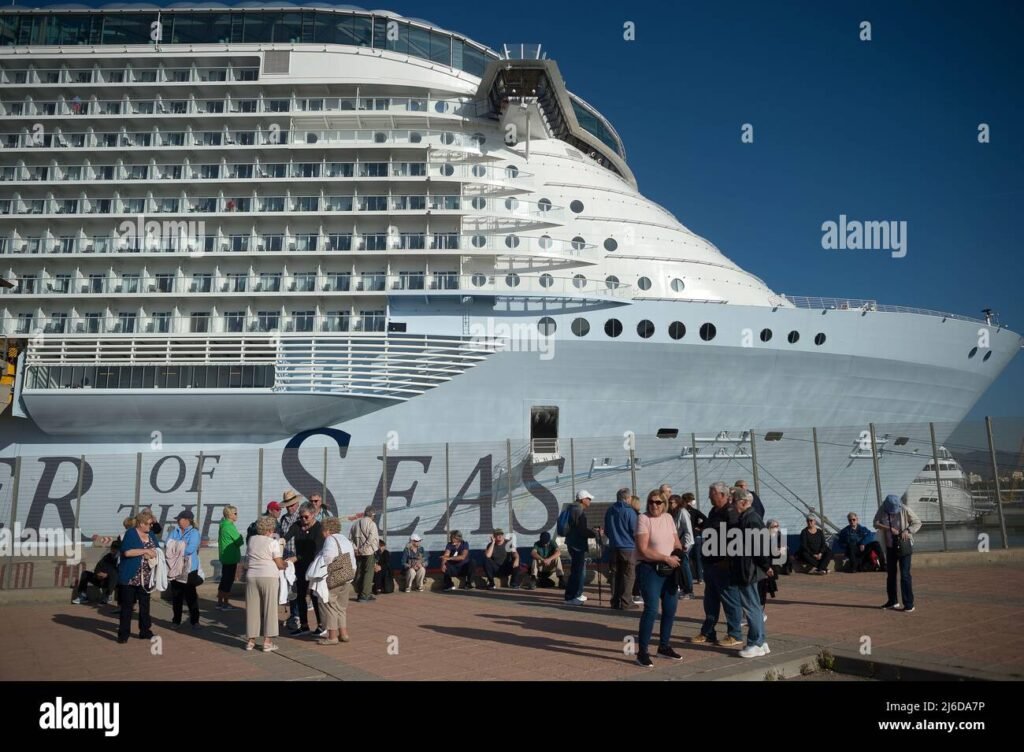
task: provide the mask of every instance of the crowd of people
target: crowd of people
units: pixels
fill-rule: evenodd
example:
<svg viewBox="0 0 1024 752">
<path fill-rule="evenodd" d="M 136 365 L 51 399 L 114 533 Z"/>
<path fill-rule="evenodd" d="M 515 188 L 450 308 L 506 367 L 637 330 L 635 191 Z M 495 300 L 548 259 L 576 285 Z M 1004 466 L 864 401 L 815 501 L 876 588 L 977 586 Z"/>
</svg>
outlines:
<svg viewBox="0 0 1024 752">
<path fill-rule="evenodd" d="M 766 638 L 767 600 L 777 594 L 779 576 L 794 572 L 794 564 L 806 573 L 827 574 L 835 557 L 816 516 L 808 514 L 796 553 L 791 557 L 777 520 L 764 521 L 764 506 L 743 480 L 731 486 L 719 481 L 709 487 L 710 512 L 700 512 L 693 493 L 674 494 L 668 483 L 649 492 L 644 504 L 626 488 L 619 489 L 600 526 L 591 527 L 586 515 L 594 496 L 581 490 L 559 516 L 556 533 L 565 540 L 570 569 L 566 578 L 560 547 L 548 531 L 541 534 L 523 563 L 514 540 L 498 527 L 492 531 L 483 550 L 483 588 L 493 590 L 507 577 L 509 588 L 562 588 L 565 605 L 580 606 L 588 601 L 584 588 L 590 541 L 603 542 L 608 563 L 611 609 L 640 611 L 636 658 L 640 666 L 653 667 L 650 646 L 656 622 L 661 622 L 656 656 L 682 660 L 670 643 L 679 600 L 695 599 L 695 585 L 703 585 L 704 620 L 692 643 L 741 648 L 738 655 L 749 659 L 771 653 Z M 246 650 L 254 650 L 260 637 L 264 652 L 278 650 L 279 606 L 288 605 L 287 629 L 292 637 L 313 636 L 319 646 L 349 642 L 346 614 L 349 600 L 364 604 L 395 590 L 402 592 L 424 592 L 430 557 L 419 534 L 411 535 L 394 567 L 373 506 L 345 519 L 352 524 L 347 536 L 342 534 L 343 521 L 324 507 L 320 494 L 311 494 L 307 501 L 289 489 L 247 528 L 244 538 L 237 528 L 238 508 L 225 506 L 217 542 L 221 570 L 216 609 L 231 610 L 230 596 L 240 566 L 245 569 Z M 94 569 L 80 575 L 75 603 L 86 603 L 89 584 L 99 588 L 103 604 L 114 594 L 120 611 L 118 642 L 127 643 L 137 605 L 140 638 L 151 638 L 150 595 L 154 590 L 170 590 L 173 628 L 181 626 L 186 606 L 192 629 L 201 629 L 197 588 L 205 581 L 199 555 L 201 537 L 191 510 L 182 511 L 162 542 L 160 526 L 149 509 L 124 520 L 125 531 Z M 834 543 L 850 572 L 887 571 L 887 599 L 881 608 L 915 611 L 911 572 L 913 537 L 922 521 L 894 495 L 889 495 L 867 528 L 852 511 Z M 463 533 L 453 529 L 439 558 L 444 590 L 473 589 L 479 571 Z M 744 542 L 739 551 L 723 545 L 729 530 Z M 724 637 L 717 636 L 722 613 L 725 618 Z"/>
</svg>

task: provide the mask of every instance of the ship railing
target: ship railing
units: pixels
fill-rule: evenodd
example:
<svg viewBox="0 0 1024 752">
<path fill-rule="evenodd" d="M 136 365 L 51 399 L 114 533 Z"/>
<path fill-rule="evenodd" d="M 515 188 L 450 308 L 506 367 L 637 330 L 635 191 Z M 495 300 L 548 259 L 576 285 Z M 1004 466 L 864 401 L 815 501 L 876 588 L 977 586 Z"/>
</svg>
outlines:
<svg viewBox="0 0 1024 752">
<path fill-rule="evenodd" d="M 864 312 L 884 312 L 907 313 L 975 322 L 985 324 L 984 320 L 963 315 L 920 308 L 894 305 L 879 304 L 877 301 L 868 299 L 851 299 L 816 297 L 810 297 L 786 295 L 785 297 L 797 308 L 831 310 L 850 310 Z"/>
</svg>

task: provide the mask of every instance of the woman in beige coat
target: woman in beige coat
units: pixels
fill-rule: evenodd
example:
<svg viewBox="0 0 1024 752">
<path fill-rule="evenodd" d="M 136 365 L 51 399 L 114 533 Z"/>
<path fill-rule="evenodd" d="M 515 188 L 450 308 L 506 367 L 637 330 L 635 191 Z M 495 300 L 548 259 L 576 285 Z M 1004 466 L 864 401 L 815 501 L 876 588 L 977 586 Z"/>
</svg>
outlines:
<svg viewBox="0 0 1024 752">
<path fill-rule="evenodd" d="M 874 527 L 881 533 L 882 543 L 886 547 L 887 567 L 887 600 L 882 609 L 902 610 L 906 613 L 914 612 L 915 608 L 911 574 L 913 535 L 921 528 L 922 522 L 913 511 L 901 503 L 899 497 L 889 494 L 874 517 Z M 902 607 L 897 601 L 896 574 L 897 564 L 900 570 L 900 586 L 902 597 Z"/>
</svg>

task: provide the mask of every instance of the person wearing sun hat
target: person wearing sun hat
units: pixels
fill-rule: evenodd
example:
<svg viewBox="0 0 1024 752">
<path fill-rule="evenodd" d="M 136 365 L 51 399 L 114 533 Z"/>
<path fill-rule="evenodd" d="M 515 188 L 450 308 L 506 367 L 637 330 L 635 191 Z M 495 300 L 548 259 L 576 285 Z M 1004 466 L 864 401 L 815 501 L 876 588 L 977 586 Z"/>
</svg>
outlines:
<svg viewBox="0 0 1024 752">
<path fill-rule="evenodd" d="M 299 503 L 301 498 L 296 491 L 289 489 L 282 493 L 280 505 L 284 510 L 278 521 L 280 539 L 285 539 L 290 528 L 299 522 Z M 297 629 L 300 623 L 299 611 L 300 605 L 297 599 L 289 601 L 289 626 Z M 283 556 L 287 558 L 296 556 L 294 540 L 287 540 L 284 545 Z M 306 608 L 305 601 L 300 606 Z"/>
</svg>

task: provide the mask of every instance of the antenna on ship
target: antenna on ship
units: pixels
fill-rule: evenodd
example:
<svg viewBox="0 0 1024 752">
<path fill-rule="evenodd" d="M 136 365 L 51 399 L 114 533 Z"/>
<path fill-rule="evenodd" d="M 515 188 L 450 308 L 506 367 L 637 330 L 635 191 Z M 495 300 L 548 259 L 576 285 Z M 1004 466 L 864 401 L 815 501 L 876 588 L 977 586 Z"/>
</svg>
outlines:
<svg viewBox="0 0 1024 752">
<path fill-rule="evenodd" d="M 993 319 L 998 315 L 990 308 L 986 308 L 981 310 L 985 317 L 986 323 L 990 325 L 993 323 Z"/>
</svg>

